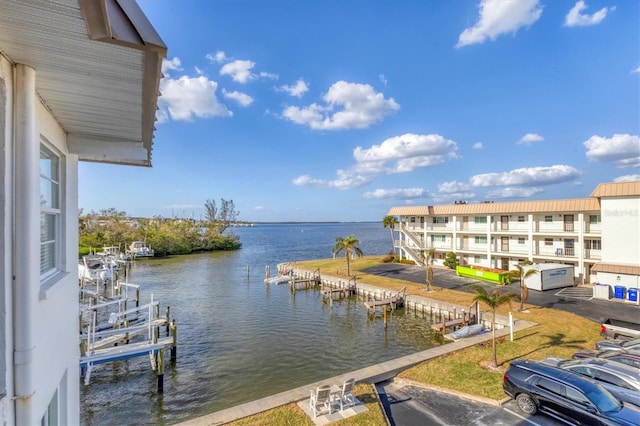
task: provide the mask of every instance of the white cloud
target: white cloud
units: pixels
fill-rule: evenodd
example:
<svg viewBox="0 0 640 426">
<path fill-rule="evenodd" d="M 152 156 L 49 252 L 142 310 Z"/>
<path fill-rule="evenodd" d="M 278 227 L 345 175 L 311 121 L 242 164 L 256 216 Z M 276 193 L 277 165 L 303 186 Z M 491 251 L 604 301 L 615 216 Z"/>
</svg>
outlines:
<svg viewBox="0 0 640 426">
<path fill-rule="evenodd" d="M 301 78 L 296 81 L 295 85 L 285 85 L 276 87 L 276 91 L 285 92 L 292 96 L 300 98 L 309 90 L 308 84 Z"/>
<path fill-rule="evenodd" d="M 438 186 L 438 190 L 442 193 L 457 193 L 467 191 L 471 188 L 469 184 L 461 182 L 453 181 L 448 182 L 444 182 Z"/>
<path fill-rule="evenodd" d="M 615 134 L 610 138 L 608 138 L 595 135 L 589 138 L 584 144 L 587 149 L 586 155 L 589 160 L 598 162 L 613 163 L 617 168 L 634 167 L 640 167 L 640 136 L 636 135 L 622 134 Z"/>
<path fill-rule="evenodd" d="M 466 29 L 460 34 L 458 43 L 456 45 L 457 48 L 478 43 L 482 43 L 488 39 L 492 41 L 502 34 L 510 33 L 514 33 L 522 27 L 527 27 L 531 25 L 539 19 L 542 13 L 542 9 L 539 5 L 539 0 L 482 0 L 479 7 L 479 15 L 478 22 L 472 27 Z"/>
<path fill-rule="evenodd" d="M 208 54 L 207 53 L 206 58 L 212 62 L 218 63 L 222 63 L 227 61 L 228 59 L 226 56 L 224 51 L 218 51 L 213 54 Z"/>
<path fill-rule="evenodd" d="M 613 10 L 616 8 L 609 8 L 605 7 L 590 15 L 580 13 L 588 7 L 583 0 L 579 0 L 574 6 L 566 15 L 564 25 L 568 27 L 585 26 L 595 25 L 601 22 L 606 16 L 609 10 Z"/>
<path fill-rule="evenodd" d="M 264 210 L 264 206 L 260 205 L 256 206 L 253 209 L 257 211 L 259 211 Z"/>
<path fill-rule="evenodd" d="M 250 96 L 244 93 L 236 91 L 228 91 L 222 88 L 222 93 L 225 98 L 235 101 L 239 105 L 244 107 L 248 106 L 252 103 L 254 99 Z"/>
<path fill-rule="evenodd" d="M 378 145 L 374 145 L 367 150 L 360 147 L 355 148 L 353 154 L 356 164 L 347 169 L 341 169 L 336 172 L 337 178 L 333 180 L 316 179 L 306 174 L 295 179 L 293 183 L 299 186 L 310 185 L 343 189 L 353 189 L 368 183 L 381 174 L 405 173 L 422 167 L 426 167 L 442 163 L 448 160 L 459 158 L 456 153 L 458 144 L 439 135 L 426 135 L 407 134 L 387 139 Z"/>
<path fill-rule="evenodd" d="M 279 75 L 274 73 L 264 72 L 260 72 L 259 75 L 261 78 L 273 80 L 277 80 L 279 79 Z"/>
<path fill-rule="evenodd" d="M 158 101 L 159 110 L 157 115 L 159 122 L 164 122 L 170 119 L 178 121 L 191 121 L 194 116 L 200 118 L 213 117 L 217 116 L 222 117 L 231 117 L 233 114 L 223 104 L 219 103 L 216 95 L 217 83 L 209 80 L 205 76 L 193 77 L 183 76 L 177 79 L 165 78 L 161 80 L 160 86 L 160 90 L 162 94 Z"/>
<path fill-rule="evenodd" d="M 446 139 L 440 135 L 434 134 L 428 134 L 424 135 L 407 133 L 402 135 L 389 138 L 384 141 L 379 145 L 374 145 L 367 149 L 356 147 L 353 154 L 356 161 L 360 162 L 383 161 L 407 159 L 421 163 L 428 163 L 424 165 L 440 164 L 448 159 L 457 158 L 457 145 L 454 141 Z"/>
<path fill-rule="evenodd" d="M 388 82 L 388 81 L 384 74 L 379 74 L 379 80 L 384 84 L 382 85 L 387 86 Z"/>
<path fill-rule="evenodd" d="M 458 193 L 438 194 L 429 194 L 435 203 L 441 204 L 450 202 L 455 201 L 467 201 L 476 197 L 476 194 L 472 192 L 456 192 Z"/>
<path fill-rule="evenodd" d="M 283 117 L 297 124 L 306 125 L 315 130 L 339 130 L 356 128 L 360 129 L 367 128 L 372 124 L 382 120 L 387 115 L 400 108 L 393 98 L 385 99 L 382 93 L 375 92 L 372 86 L 365 84 L 361 84 L 338 81 L 331 86 L 323 98 L 325 105 L 312 104 L 306 107 L 299 107 L 291 106 L 284 109 Z"/>
<path fill-rule="evenodd" d="M 251 71 L 255 65 L 255 63 L 251 61 L 247 60 L 237 60 L 230 62 L 223 65 L 219 72 L 220 75 L 229 75 L 236 82 L 243 84 L 255 79 L 257 77 Z"/>
<path fill-rule="evenodd" d="M 522 186 L 549 185 L 568 181 L 580 176 L 580 172 L 576 169 L 567 165 L 553 165 L 555 166 L 521 168 L 512 170 L 507 172 L 480 174 L 471 177 L 469 181 L 472 187 L 507 186 L 513 185 Z"/>
<path fill-rule="evenodd" d="M 472 148 L 478 150 L 483 149 L 484 147 L 482 143 L 481 142 L 477 142 L 473 144 Z"/>
<path fill-rule="evenodd" d="M 169 75 L 171 71 L 182 71 L 183 69 L 181 65 L 181 60 L 177 57 L 175 57 L 170 60 L 166 59 L 163 59 L 162 64 L 162 73 L 166 75 Z"/>
<path fill-rule="evenodd" d="M 377 199 L 414 199 L 424 197 L 425 193 L 425 190 L 421 188 L 398 188 L 394 189 L 377 189 L 373 191 L 366 192 L 364 195 L 364 198 Z"/>
<path fill-rule="evenodd" d="M 541 136 L 537 134 L 533 133 L 529 133 L 525 135 L 516 143 L 521 144 L 528 144 L 540 142 L 544 140 L 545 139 Z"/>
<path fill-rule="evenodd" d="M 527 198 L 542 192 L 545 191 L 541 188 L 533 187 L 524 188 L 520 187 L 508 187 L 499 189 L 488 191 L 486 197 L 489 198 Z"/>
<path fill-rule="evenodd" d="M 618 177 L 614 179 L 614 182 L 623 182 L 636 181 L 640 180 L 640 174 L 631 174 L 629 175 L 625 175 Z"/>
<path fill-rule="evenodd" d="M 632 70 L 631 73 L 640 73 L 640 66 L 638 66 L 638 67 Z"/>
</svg>

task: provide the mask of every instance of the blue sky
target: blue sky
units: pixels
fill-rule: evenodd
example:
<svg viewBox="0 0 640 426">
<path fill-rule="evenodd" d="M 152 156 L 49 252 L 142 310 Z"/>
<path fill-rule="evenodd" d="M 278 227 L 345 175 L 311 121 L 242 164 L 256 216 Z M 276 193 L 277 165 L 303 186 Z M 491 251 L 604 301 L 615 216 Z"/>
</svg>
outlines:
<svg viewBox="0 0 640 426">
<path fill-rule="evenodd" d="M 445 204 L 457 200 L 476 202 L 588 197 L 599 182 L 640 179 L 640 1 L 489 0 L 476 1 L 286 0 L 138 0 L 139 4 L 168 47 L 154 143 L 152 168 L 80 163 L 79 205 L 85 213 L 113 207 L 134 216 L 203 217 L 205 200 L 232 199 L 243 221 L 380 221 L 391 206 Z"/>
</svg>

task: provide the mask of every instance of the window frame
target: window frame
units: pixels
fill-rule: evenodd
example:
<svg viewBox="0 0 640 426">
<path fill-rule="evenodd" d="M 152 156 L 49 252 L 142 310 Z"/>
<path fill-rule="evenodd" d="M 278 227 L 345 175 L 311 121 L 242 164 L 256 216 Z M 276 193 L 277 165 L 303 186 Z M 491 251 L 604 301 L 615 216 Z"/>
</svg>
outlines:
<svg viewBox="0 0 640 426">
<path fill-rule="evenodd" d="M 45 138 L 41 138 L 40 145 L 39 180 L 40 197 L 41 201 L 40 208 L 40 278 L 41 284 L 48 282 L 63 271 L 64 238 L 63 237 L 65 188 L 64 161 L 64 156 L 52 145 Z M 44 244 L 53 244 L 51 256 L 54 258 L 50 267 L 43 266 L 44 250 Z M 52 218 L 51 224 L 54 228 L 50 233 L 52 239 L 43 240 L 46 234 L 45 229 L 45 218 Z M 42 166 L 43 160 L 51 159 L 51 170 L 45 171 Z M 43 194 L 43 188 L 47 189 L 49 194 Z M 47 201 L 47 196 L 52 198 Z"/>
</svg>

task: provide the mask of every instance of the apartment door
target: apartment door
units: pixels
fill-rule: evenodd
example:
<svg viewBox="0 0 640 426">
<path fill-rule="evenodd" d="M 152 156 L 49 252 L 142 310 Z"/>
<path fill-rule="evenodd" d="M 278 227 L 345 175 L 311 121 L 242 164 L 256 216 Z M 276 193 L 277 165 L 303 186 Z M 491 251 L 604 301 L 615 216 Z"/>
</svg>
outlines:
<svg viewBox="0 0 640 426">
<path fill-rule="evenodd" d="M 502 259 L 501 257 L 501 269 L 507 271 L 509 270 L 509 258 L 507 258 L 503 257 Z"/>
<path fill-rule="evenodd" d="M 567 232 L 573 232 L 574 230 L 574 215 L 564 215 L 564 231 Z"/>
<path fill-rule="evenodd" d="M 504 230 L 509 230 L 509 216 L 505 215 L 501 216 L 501 230 L 506 231 Z"/>
<path fill-rule="evenodd" d="M 564 239 L 564 255 L 567 256 L 573 256 L 575 255 L 574 250 L 574 240 L 572 239 Z"/>
<path fill-rule="evenodd" d="M 467 216 L 463 216 L 462 221 L 462 230 L 468 230 L 469 217 Z"/>
<path fill-rule="evenodd" d="M 504 252 L 509 252 L 509 237 L 507 237 L 503 236 L 502 238 L 501 236 L 501 251 Z"/>
</svg>

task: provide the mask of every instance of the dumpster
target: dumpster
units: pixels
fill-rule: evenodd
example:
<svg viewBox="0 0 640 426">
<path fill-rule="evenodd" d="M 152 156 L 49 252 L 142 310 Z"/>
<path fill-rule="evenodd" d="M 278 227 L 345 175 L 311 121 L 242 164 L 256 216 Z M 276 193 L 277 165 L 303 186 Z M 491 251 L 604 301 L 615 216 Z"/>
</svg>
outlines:
<svg viewBox="0 0 640 426">
<path fill-rule="evenodd" d="M 614 298 L 619 299 L 625 299 L 626 287 L 622 286 L 614 286 Z"/>
<path fill-rule="evenodd" d="M 608 284 L 596 283 L 593 288 L 593 297 L 599 299 L 604 299 L 609 300 L 610 298 L 610 287 Z"/>
<path fill-rule="evenodd" d="M 628 296 L 628 300 L 630 301 L 637 302 L 638 300 L 638 289 L 631 288 L 627 290 Z"/>
</svg>

